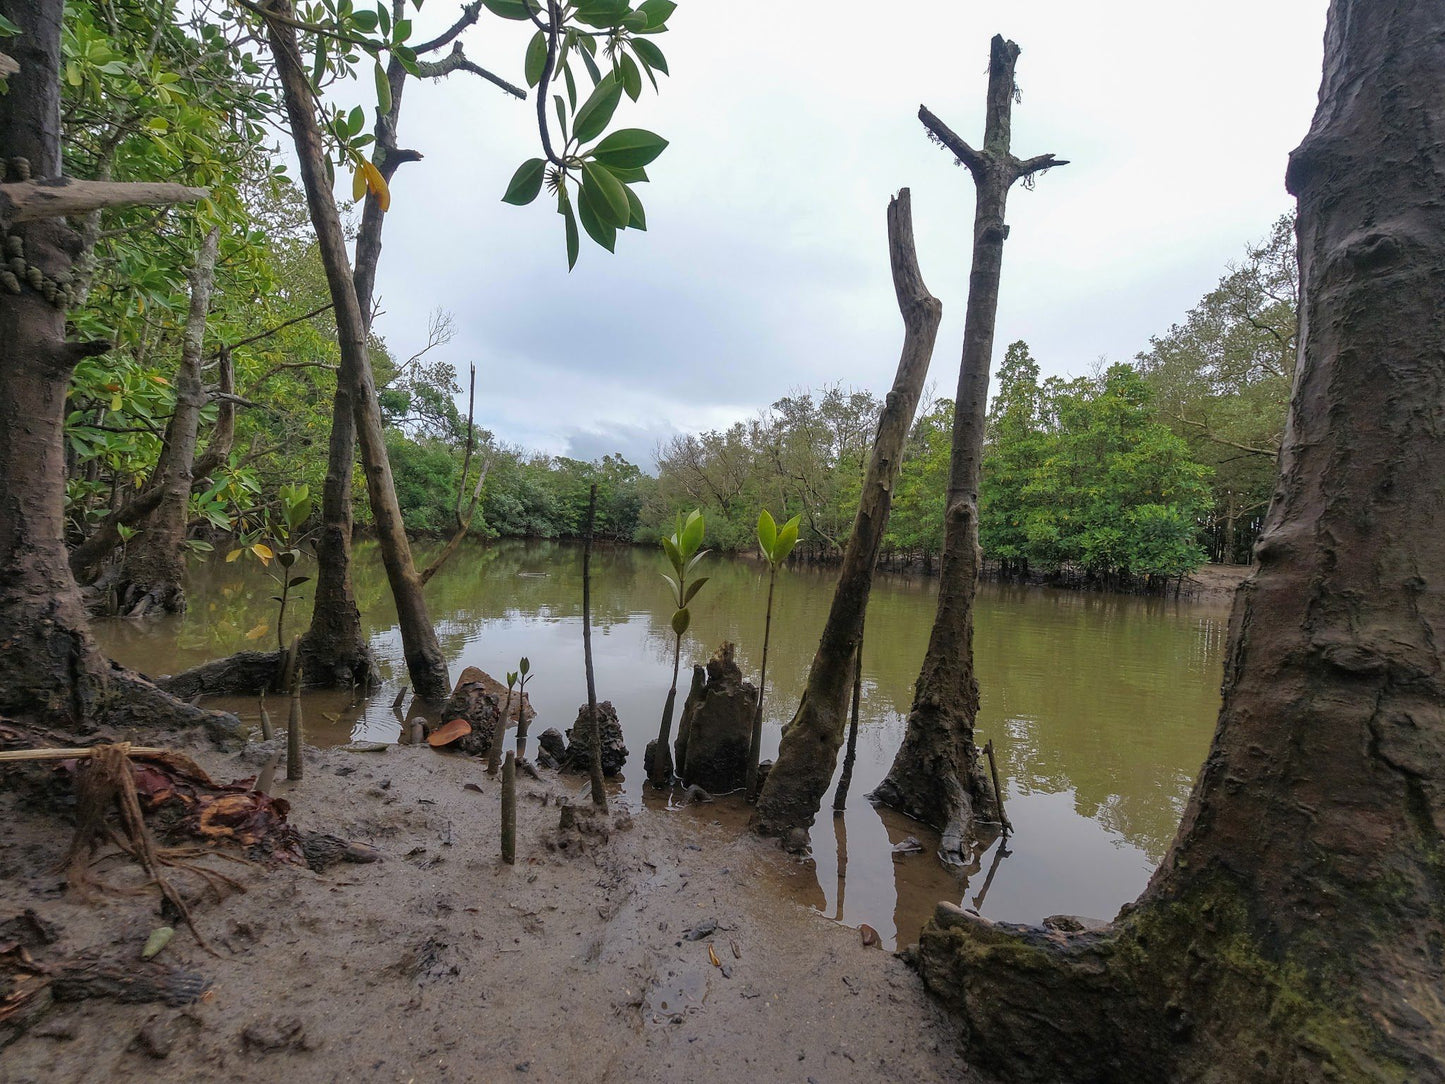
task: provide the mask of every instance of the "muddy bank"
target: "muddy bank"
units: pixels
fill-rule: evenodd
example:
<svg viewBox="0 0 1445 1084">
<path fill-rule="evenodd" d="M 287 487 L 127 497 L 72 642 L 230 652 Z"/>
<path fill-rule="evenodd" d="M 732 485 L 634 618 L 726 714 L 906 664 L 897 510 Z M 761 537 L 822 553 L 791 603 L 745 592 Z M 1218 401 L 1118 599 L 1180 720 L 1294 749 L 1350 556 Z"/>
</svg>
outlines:
<svg viewBox="0 0 1445 1084">
<path fill-rule="evenodd" d="M 292 823 L 371 844 L 385 856 L 377 865 L 338 865 L 322 875 L 294 865 L 268 870 L 227 866 L 248 889 L 216 904 L 188 883 L 198 926 L 219 955 L 210 957 L 183 928 L 158 959 L 203 975 L 210 989 L 196 1004 L 174 1007 L 100 1000 L 58 1003 L 0 1055 L 0 1081 L 251 1080 L 495 1081 L 499 1079 L 897 1081 L 969 1079 L 953 1026 L 926 996 L 916 975 L 885 951 L 862 946 L 859 934 L 788 902 L 790 880 L 812 875 L 769 846 L 711 823 L 706 809 L 624 815 L 605 843 L 591 836 L 557 851 L 558 800 L 584 794 L 584 777 L 519 778 L 519 862 L 508 868 L 497 857 L 499 786 L 478 763 L 421 747 L 394 747 L 382 754 L 308 750 L 305 782 L 273 790 L 292 803 Z M 0 815 L 10 827 L 0 844 L 0 919 L 29 907 L 63 932 L 43 955 L 52 960 L 95 946 L 136 957 L 159 920 L 155 895 L 110 896 L 92 906 L 63 893 L 55 868 L 64 855 L 71 828 L 38 815 L 16 791 L 0 788 Z M 190 750 L 217 780 L 252 775 L 258 768 L 241 758 Z M 120 864 L 104 863 L 103 874 L 123 881 Z"/>
</svg>

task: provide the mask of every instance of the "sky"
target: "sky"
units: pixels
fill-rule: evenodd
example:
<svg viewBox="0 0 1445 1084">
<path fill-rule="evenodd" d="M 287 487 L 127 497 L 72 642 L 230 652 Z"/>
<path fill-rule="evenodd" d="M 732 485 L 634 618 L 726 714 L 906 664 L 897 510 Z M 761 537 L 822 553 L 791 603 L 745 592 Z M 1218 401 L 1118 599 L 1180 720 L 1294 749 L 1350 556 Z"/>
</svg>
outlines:
<svg viewBox="0 0 1445 1084">
<path fill-rule="evenodd" d="M 922 102 L 971 143 L 981 143 L 990 36 L 1000 32 L 1020 44 L 1012 151 L 1021 158 L 1050 151 L 1072 163 L 1012 192 L 994 355 L 1023 338 L 1046 375 L 1087 374 L 1099 359 L 1128 360 L 1176 322 L 1292 203 L 1282 184 L 1288 154 L 1307 132 L 1319 87 L 1326 0 L 1102 1 L 917 0 L 905 3 L 681 1 L 658 43 L 673 74 L 635 104 L 624 98 L 611 127 L 647 127 L 672 141 L 640 188 L 649 230 L 620 233 L 615 256 L 584 239 L 576 270 L 567 273 L 561 220 L 546 195 L 525 209 L 499 202 L 515 167 L 538 152 L 535 109 L 464 73 L 407 89 L 399 140 L 426 157 L 396 174 L 378 281 L 379 331 L 402 357 L 424 342 L 429 312 L 440 306 L 454 314 L 456 337 L 428 358 L 478 368 L 477 420 L 501 441 L 586 460 L 616 451 L 651 471 L 660 440 L 745 419 L 787 393 L 837 382 L 883 395 L 892 382 L 903 333 L 888 270 L 885 211 L 893 192 L 911 187 L 920 269 L 945 310 L 929 378 L 936 395 L 951 395 L 958 376 L 972 230 L 973 188 L 968 173 L 928 140 L 915 114 Z M 518 84 L 529 29 L 485 15 L 464 39 L 470 58 Z M 431 0 L 415 38 L 456 11 L 456 1 Z"/>
</svg>

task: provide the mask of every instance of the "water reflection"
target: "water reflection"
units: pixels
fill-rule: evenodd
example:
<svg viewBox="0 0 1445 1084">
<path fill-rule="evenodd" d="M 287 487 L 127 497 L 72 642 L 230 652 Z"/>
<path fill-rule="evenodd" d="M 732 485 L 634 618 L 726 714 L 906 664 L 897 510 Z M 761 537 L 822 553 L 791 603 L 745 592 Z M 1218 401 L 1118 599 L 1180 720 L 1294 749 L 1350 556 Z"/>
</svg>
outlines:
<svg viewBox="0 0 1445 1084">
<path fill-rule="evenodd" d="M 943 868 L 932 855 L 937 840 L 919 825 L 866 802 L 896 751 L 933 614 L 933 579 L 882 576 L 869 606 L 857 764 L 844 815 L 830 816 L 831 794 L 812 834 L 816 878 L 806 878 L 805 903 L 849 923 L 869 922 L 888 942 L 913 938 L 939 898 L 972 905 L 990 917 L 1029 922 L 1060 911 L 1108 918 L 1141 889 L 1169 843 L 1213 729 L 1227 616 L 1225 606 L 985 585 L 980 595 L 976 640 L 982 697 L 979 739 L 994 738 L 1014 832 L 1005 855 L 996 841 L 977 855 L 966 878 Z M 585 698 L 580 633 L 580 549 L 559 543 L 510 543 L 464 547 L 428 586 L 428 600 L 455 677 L 468 664 L 501 676 L 526 654 L 537 677 L 528 690 L 537 715 L 530 732 L 569 727 Z M 593 642 L 599 697 L 616 705 L 632 755 L 618 794 L 635 808 L 643 803 L 642 748 L 656 732 L 671 670 L 670 609 L 657 553 L 618 547 L 594 555 Z M 102 623 L 97 636 L 115 657 L 148 673 L 173 672 L 232 651 L 275 644 L 272 582 L 255 565 L 213 562 L 193 570 L 188 614 L 138 625 L 121 619 Z M 375 546 L 357 546 L 357 594 L 384 683 L 370 698 L 343 691 L 306 694 L 308 741 L 409 740 L 408 715 L 391 710 L 405 673 L 394 610 Z M 791 569 L 778 581 L 763 753 L 775 753 L 781 725 L 796 705 L 833 592 L 833 570 Z M 712 581 L 695 602 L 683 662 L 702 661 L 723 638 L 737 642 L 739 666 L 755 675 L 760 653 L 766 576 L 762 565 L 742 559 L 710 559 Z M 925 844 L 925 854 L 894 855 L 891 847 L 911 834 Z M 259 715 L 253 701 L 223 703 L 254 723 Z M 286 631 L 299 631 L 308 616 L 304 603 Z"/>
</svg>

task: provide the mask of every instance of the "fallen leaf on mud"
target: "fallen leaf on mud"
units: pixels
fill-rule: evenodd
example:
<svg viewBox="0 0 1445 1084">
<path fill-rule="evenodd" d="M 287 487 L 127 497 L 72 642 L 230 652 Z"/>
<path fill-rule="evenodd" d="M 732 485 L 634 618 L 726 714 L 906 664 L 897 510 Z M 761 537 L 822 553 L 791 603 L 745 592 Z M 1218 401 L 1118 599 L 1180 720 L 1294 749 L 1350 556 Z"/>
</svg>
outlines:
<svg viewBox="0 0 1445 1084">
<path fill-rule="evenodd" d="M 268 622 L 263 621 L 251 629 L 246 635 L 246 640 L 256 640 L 262 637 L 270 630 L 270 626 Z"/>
<path fill-rule="evenodd" d="M 877 930 L 865 923 L 859 927 L 863 947 L 869 947 L 878 945 L 882 942 Z"/>
<path fill-rule="evenodd" d="M 146 942 L 142 952 L 142 959 L 148 960 L 155 956 L 166 947 L 174 935 L 174 929 L 169 926 L 163 926 L 153 931 Z"/>
<path fill-rule="evenodd" d="M 730 939 L 730 944 L 733 955 L 735 959 L 741 959 L 741 952 L 738 943 L 735 939 Z"/>
<path fill-rule="evenodd" d="M 427 738 L 428 744 L 434 747 L 440 747 L 451 743 L 471 733 L 472 729 L 470 722 L 462 718 L 455 718 L 432 732 Z"/>
<path fill-rule="evenodd" d="M 478 784 L 469 782 L 463 785 L 463 789 L 479 793 L 484 792 Z"/>
<path fill-rule="evenodd" d="M 715 951 L 711 943 L 708 944 L 708 954 L 710 961 L 714 967 L 721 968 L 722 964 Z"/>
</svg>

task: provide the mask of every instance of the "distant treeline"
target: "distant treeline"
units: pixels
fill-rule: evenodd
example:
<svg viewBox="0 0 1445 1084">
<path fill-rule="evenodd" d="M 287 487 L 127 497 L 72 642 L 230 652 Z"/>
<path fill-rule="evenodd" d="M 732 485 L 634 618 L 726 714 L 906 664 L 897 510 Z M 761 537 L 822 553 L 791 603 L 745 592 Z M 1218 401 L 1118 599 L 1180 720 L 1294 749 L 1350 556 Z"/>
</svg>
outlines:
<svg viewBox="0 0 1445 1084">
<path fill-rule="evenodd" d="M 1295 299 L 1292 221 L 1284 219 L 1186 317 L 1129 364 L 1114 364 L 1084 378 L 1043 378 L 1025 342 L 1010 344 L 996 374 L 985 455 L 980 534 L 985 556 L 1004 576 L 1071 574 L 1111 583 L 1180 575 L 1206 560 L 1246 561 L 1265 508 L 1292 373 Z M 801 558 L 826 560 L 836 556 L 847 539 L 881 402 L 870 393 L 835 387 L 783 397 L 753 419 L 719 430 L 675 437 L 660 448 L 656 478 L 614 455 L 592 463 L 487 446 L 489 468 L 477 530 L 488 535 L 566 538 L 580 533 L 590 482 L 599 484 L 599 531 L 606 537 L 650 543 L 670 528 L 678 512 L 700 507 L 706 516 L 708 545 L 725 550 L 750 550 L 759 509 L 802 518 Z M 939 398 L 915 421 L 902 466 L 883 556 L 886 562 L 931 567 L 941 549 L 953 403 Z M 456 416 L 447 425 L 413 436 L 397 430 L 391 444 L 398 486 L 409 524 L 420 530 L 449 530 L 461 456 Z"/>
</svg>

